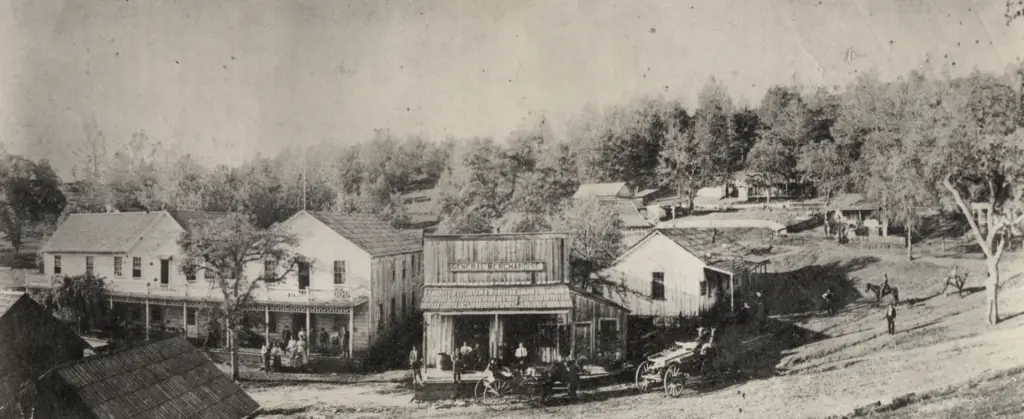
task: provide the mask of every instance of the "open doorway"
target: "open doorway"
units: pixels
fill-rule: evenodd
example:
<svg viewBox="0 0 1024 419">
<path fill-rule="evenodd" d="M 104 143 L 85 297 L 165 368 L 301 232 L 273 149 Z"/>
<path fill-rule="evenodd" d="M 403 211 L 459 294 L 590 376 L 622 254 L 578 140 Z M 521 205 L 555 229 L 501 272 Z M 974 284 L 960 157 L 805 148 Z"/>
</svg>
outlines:
<svg viewBox="0 0 1024 419">
<path fill-rule="evenodd" d="M 483 370 L 489 358 L 490 338 L 490 327 L 494 316 L 482 315 L 472 315 L 468 316 L 456 316 L 453 321 L 453 351 L 459 351 L 466 345 L 472 350 L 464 360 L 466 368 L 470 370 Z"/>
</svg>

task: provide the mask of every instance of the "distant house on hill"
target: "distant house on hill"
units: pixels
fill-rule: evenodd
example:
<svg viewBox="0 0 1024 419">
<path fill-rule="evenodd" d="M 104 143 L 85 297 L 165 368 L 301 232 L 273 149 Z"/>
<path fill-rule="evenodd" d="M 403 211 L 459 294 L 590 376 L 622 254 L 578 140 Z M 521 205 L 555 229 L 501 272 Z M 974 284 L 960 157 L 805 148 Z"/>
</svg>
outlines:
<svg viewBox="0 0 1024 419">
<path fill-rule="evenodd" d="M 114 351 L 57 367 L 40 379 L 34 388 L 33 403 L 36 417 L 125 419 L 148 418 L 210 418 L 237 419 L 254 417 L 261 407 L 199 350 L 183 338 L 175 337 Z"/>
<path fill-rule="evenodd" d="M 404 207 L 405 212 L 409 218 L 408 225 L 402 228 L 419 229 L 424 229 L 432 232 L 440 222 L 440 206 L 438 200 L 438 192 L 436 188 L 417 190 L 402 194 L 400 198 Z"/>
<path fill-rule="evenodd" d="M 89 344 L 69 327 L 56 318 L 47 310 L 23 292 L 0 292 L 0 378 L 0 417 L 11 417 L 14 413 L 18 403 L 24 403 L 23 395 L 32 381 L 54 367 L 67 362 L 82 359 Z"/>
<path fill-rule="evenodd" d="M 628 200 L 633 199 L 633 195 L 625 182 L 615 182 L 612 183 L 582 184 L 571 198 L 576 199 L 585 199 L 594 198 L 602 200 L 611 199 L 619 199 Z"/>
<path fill-rule="evenodd" d="M 632 201 L 623 200 L 621 201 L 616 200 L 614 201 L 603 201 L 602 205 L 611 207 L 618 216 L 622 224 L 623 246 L 628 247 L 645 236 L 654 225 L 644 217 Z"/>
</svg>

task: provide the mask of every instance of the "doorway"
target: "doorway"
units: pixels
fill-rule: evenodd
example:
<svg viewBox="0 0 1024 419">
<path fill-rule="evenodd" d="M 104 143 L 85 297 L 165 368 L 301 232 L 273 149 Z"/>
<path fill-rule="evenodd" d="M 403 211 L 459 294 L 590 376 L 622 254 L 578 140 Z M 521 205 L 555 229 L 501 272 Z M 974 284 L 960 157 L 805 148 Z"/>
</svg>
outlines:
<svg viewBox="0 0 1024 419">
<path fill-rule="evenodd" d="M 591 322 L 579 322 L 574 324 L 574 344 L 575 356 L 578 360 L 581 357 L 585 357 L 588 359 L 594 359 L 592 351 L 592 347 L 591 343 L 592 339 L 592 335 Z"/>
<path fill-rule="evenodd" d="M 160 285 L 167 285 L 169 282 L 169 260 L 165 259 L 161 259 L 160 264 Z"/>
</svg>

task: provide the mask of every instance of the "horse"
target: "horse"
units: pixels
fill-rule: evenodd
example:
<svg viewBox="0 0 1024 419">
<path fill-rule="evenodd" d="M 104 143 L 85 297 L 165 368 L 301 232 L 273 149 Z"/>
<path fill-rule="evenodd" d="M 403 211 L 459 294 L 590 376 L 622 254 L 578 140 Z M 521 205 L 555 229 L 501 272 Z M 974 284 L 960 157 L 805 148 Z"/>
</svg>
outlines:
<svg viewBox="0 0 1024 419">
<path fill-rule="evenodd" d="M 962 297 L 962 294 L 967 281 L 968 273 L 962 274 L 954 274 L 947 277 L 943 288 L 941 292 L 946 297 L 946 290 L 951 286 L 958 290 L 958 296 Z"/>
<path fill-rule="evenodd" d="M 893 297 L 896 304 L 898 305 L 900 300 L 899 297 L 898 287 L 890 285 L 884 289 L 879 285 L 868 283 L 866 286 L 866 291 L 873 292 L 876 297 L 876 301 L 880 301 L 884 297 L 891 294 Z"/>
</svg>

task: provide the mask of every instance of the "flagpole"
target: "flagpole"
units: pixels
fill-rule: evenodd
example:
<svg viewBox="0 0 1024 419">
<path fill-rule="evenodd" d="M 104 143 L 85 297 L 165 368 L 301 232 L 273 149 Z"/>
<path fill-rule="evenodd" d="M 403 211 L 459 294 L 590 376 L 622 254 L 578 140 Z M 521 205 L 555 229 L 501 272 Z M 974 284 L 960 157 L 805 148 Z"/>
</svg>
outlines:
<svg viewBox="0 0 1024 419">
<path fill-rule="evenodd" d="M 303 147 L 302 152 L 302 174 L 301 172 L 302 180 L 302 210 L 305 211 L 306 209 L 306 151 Z"/>
</svg>

